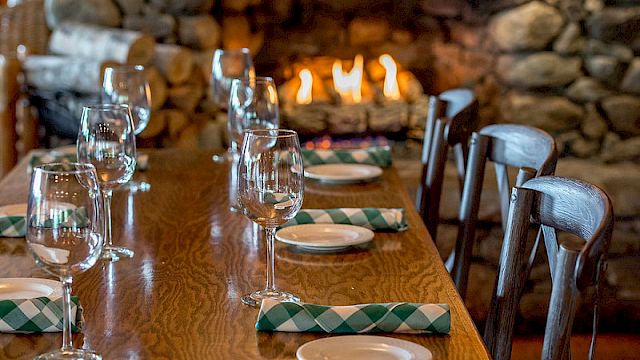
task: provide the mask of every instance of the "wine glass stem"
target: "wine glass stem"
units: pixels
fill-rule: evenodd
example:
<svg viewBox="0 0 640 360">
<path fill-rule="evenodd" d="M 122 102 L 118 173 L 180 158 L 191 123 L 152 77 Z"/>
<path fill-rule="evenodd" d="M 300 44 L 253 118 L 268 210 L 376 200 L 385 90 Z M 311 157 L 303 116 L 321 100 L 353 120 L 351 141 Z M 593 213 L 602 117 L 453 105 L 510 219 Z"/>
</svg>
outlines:
<svg viewBox="0 0 640 360">
<path fill-rule="evenodd" d="M 63 304 L 63 342 L 62 346 L 61 351 L 69 351 L 73 349 L 73 344 L 71 322 L 71 290 L 72 278 L 69 276 L 61 276 L 60 279 L 62 283 L 63 297 L 62 296 Z"/>
<path fill-rule="evenodd" d="M 265 236 L 267 243 L 267 262 L 266 285 L 265 290 L 272 291 L 276 291 L 275 280 L 275 247 L 274 249 L 275 241 L 275 237 L 276 227 L 265 227 Z"/>
<path fill-rule="evenodd" d="M 112 190 L 102 190 L 101 194 L 103 198 L 104 214 L 104 247 L 112 247 L 112 229 L 111 208 Z"/>
</svg>

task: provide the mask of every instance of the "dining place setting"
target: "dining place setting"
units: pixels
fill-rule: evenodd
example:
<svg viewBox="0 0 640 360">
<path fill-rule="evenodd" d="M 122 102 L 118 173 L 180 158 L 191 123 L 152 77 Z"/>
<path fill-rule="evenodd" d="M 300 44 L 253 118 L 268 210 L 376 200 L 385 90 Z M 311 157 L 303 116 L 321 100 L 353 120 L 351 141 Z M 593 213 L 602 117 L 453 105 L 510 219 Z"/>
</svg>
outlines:
<svg viewBox="0 0 640 360">
<path fill-rule="evenodd" d="M 0 201 L 24 197 L 27 203 L 0 206 L 0 236 L 3 242 L 25 242 L 17 271 L 29 268 L 29 260 L 57 280 L 17 277 L 0 279 L 0 332 L 25 333 L 35 341 L 46 332 L 62 332 L 62 347 L 35 357 L 39 359 L 91 359 L 127 357 L 127 353 L 149 358 L 157 356 L 197 357 L 150 345 L 150 331 L 173 334 L 161 337 L 169 344 L 203 344 L 206 353 L 219 345 L 222 358 L 257 357 L 283 339 L 287 344 L 274 358 L 323 359 L 444 359 L 450 351 L 467 346 L 478 358 L 486 355 L 461 299 L 456 294 L 434 246 L 392 166 L 392 146 L 302 148 L 296 131 L 280 128 L 277 91 L 273 78 L 256 76 L 247 48 L 239 51 L 215 50 L 210 81 L 213 97 L 228 117 L 229 149 L 223 153 L 145 149 L 142 159 L 135 138 L 148 120 L 148 86 L 134 74 L 112 83 L 119 71 L 140 72 L 137 66 L 105 72 L 104 103 L 84 106 L 76 146 L 33 152 L 4 183 L 4 189 L 19 189 L 13 196 L 0 188 Z M 172 313 L 193 318 L 193 322 L 174 322 Z M 116 95 L 115 83 L 128 83 L 132 82 Z M 120 193 L 139 194 L 127 197 L 126 210 Z M 169 300 L 179 293 L 181 306 Z M 81 294 L 71 296 L 72 282 Z M 146 182 L 135 182 L 142 171 Z M 179 279 L 172 287 L 171 273 Z M 121 95 L 133 88 L 136 94 Z M 432 293 L 424 288 L 435 285 Z"/>
</svg>

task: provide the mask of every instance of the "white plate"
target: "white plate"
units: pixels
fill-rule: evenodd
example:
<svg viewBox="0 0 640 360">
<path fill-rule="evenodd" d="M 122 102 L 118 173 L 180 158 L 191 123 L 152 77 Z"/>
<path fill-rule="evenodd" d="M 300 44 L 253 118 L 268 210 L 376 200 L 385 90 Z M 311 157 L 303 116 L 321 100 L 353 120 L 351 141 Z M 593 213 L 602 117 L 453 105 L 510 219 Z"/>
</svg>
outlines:
<svg viewBox="0 0 640 360">
<path fill-rule="evenodd" d="M 378 177 L 382 174 L 383 170 L 379 167 L 371 165 L 357 164 L 325 164 L 306 167 L 304 173 L 306 177 L 329 183 L 352 183 L 369 181 Z"/>
<path fill-rule="evenodd" d="M 0 300 L 17 299 L 27 299 L 41 297 L 47 297 L 56 298 L 62 296 L 62 290 L 60 282 L 53 280 L 37 278 L 0 278 Z"/>
<path fill-rule="evenodd" d="M 394 359 L 409 360 L 431 360 L 432 356 L 431 352 L 422 346 L 411 342 L 399 339 L 381 336 L 355 335 L 330 337 L 312 341 L 302 345 L 297 350 L 296 355 L 299 360 L 355 360 L 359 359 L 376 360 L 390 360 Z"/>
<path fill-rule="evenodd" d="M 26 217 L 27 209 L 27 205 L 26 203 L 22 203 L 20 204 L 14 204 L 3 206 L 0 207 L 0 217 L 11 216 L 19 216 Z"/>
<path fill-rule="evenodd" d="M 352 225 L 334 224 L 305 224 L 286 227 L 279 230 L 276 234 L 276 239 L 284 243 L 296 245 L 303 249 L 318 252 L 331 252 L 345 249 L 350 246 L 357 245 L 371 241 L 374 235 L 372 231 L 366 228 Z"/>
</svg>

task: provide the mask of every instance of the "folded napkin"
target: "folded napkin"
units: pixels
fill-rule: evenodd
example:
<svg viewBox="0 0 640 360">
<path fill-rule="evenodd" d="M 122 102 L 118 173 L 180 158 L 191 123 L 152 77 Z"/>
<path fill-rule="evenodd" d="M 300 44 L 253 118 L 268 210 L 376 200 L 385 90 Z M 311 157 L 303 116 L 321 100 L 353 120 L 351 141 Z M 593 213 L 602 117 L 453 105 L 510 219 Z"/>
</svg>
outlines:
<svg viewBox="0 0 640 360">
<path fill-rule="evenodd" d="M 400 208 L 340 208 L 336 209 L 301 209 L 294 218 L 285 223 L 281 227 L 304 224 L 314 224 L 318 223 L 331 224 L 344 224 L 361 226 L 373 230 L 382 230 L 403 231 L 408 228 L 404 214 L 404 209 Z"/>
<path fill-rule="evenodd" d="M 0 216 L 0 237 L 24 237 L 26 234 L 26 224 L 25 217 L 21 216 Z"/>
<path fill-rule="evenodd" d="M 304 332 L 350 333 L 363 333 L 386 332 L 444 334 L 448 334 L 450 330 L 450 309 L 448 304 L 422 304 L 401 302 L 376 304 L 363 304 L 347 306 L 328 306 L 290 302 L 281 302 L 266 298 L 262 303 L 256 324 L 256 329 L 265 331 Z"/>
<path fill-rule="evenodd" d="M 375 165 L 382 167 L 387 167 L 391 165 L 391 150 L 389 146 L 382 146 L 359 149 L 312 149 L 314 150 L 305 149 L 301 150 L 304 164 L 309 165 L 314 165 L 336 163 L 350 163 Z"/>
<path fill-rule="evenodd" d="M 39 297 L 30 299 L 0 300 L 0 332 L 9 333 L 59 332 L 63 330 L 63 311 L 62 298 L 53 299 L 46 297 Z M 82 312 L 82 308 L 77 297 L 72 296 L 71 313 L 72 331 L 76 332 L 82 329 L 83 317 Z"/>
</svg>

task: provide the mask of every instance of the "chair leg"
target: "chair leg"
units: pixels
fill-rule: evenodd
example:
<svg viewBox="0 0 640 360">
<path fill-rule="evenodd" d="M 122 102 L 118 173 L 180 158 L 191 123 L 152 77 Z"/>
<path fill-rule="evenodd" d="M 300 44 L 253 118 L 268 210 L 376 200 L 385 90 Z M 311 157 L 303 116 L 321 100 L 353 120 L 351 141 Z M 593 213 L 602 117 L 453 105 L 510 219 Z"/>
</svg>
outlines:
<svg viewBox="0 0 640 360">
<path fill-rule="evenodd" d="M 465 177 L 465 183 L 461 198 L 459 214 L 459 227 L 453 257 L 453 265 L 451 269 L 451 275 L 462 298 L 466 295 L 466 290 L 469 270 L 477 220 L 482 185 L 486 162 L 486 155 L 489 148 L 490 138 L 474 133 L 472 137 Z"/>
<path fill-rule="evenodd" d="M 576 308 L 577 297 L 578 293 L 576 285 L 575 274 L 576 263 L 580 250 L 579 248 L 572 248 L 568 245 L 562 244 L 559 249 L 554 278 L 545 332 L 542 354 L 542 359 L 571 359 L 570 343 L 572 326 Z"/>
</svg>

